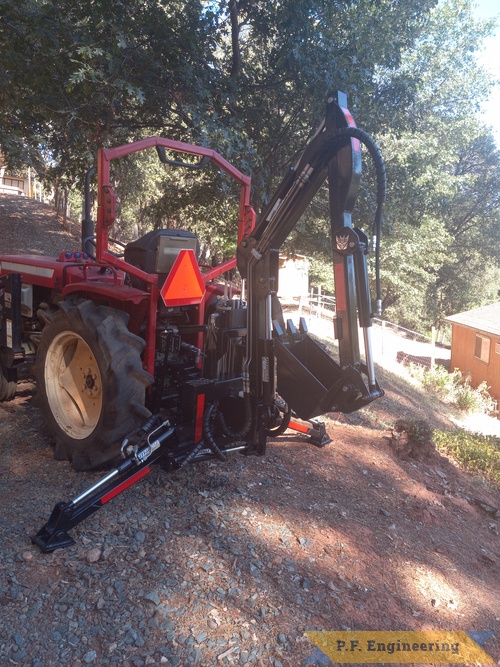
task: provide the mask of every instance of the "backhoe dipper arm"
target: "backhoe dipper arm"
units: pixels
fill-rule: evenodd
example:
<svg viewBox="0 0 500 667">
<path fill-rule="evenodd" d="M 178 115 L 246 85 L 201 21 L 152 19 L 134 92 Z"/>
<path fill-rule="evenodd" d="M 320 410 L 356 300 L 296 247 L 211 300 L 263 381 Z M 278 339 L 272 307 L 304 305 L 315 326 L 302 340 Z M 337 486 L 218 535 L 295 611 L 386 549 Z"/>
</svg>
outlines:
<svg viewBox="0 0 500 667">
<path fill-rule="evenodd" d="M 369 332 L 371 325 L 371 305 L 366 267 L 367 236 L 358 229 L 353 229 L 351 216 L 361 175 L 361 143 L 365 144 L 376 163 L 379 201 L 385 197 L 385 170 L 380 152 L 370 137 L 356 127 L 349 111 L 345 94 L 337 91 L 328 97 L 325 119 L 303 152 L 295 167 L 291 169 L 262 213 L 254 231 L 242 240 L 238 247 L 238 269 L 247 282 L 248 300 L 247 345 L 243 377 L 245 393 L 253 405 L 254 419 L 253 444 L 263 452 L 265 445 L 262 432 L 268 413 L 273 411 L 277 389 L 301 418 L 307 419 L 331 410 L 350 412 L 382 395 L 375 377 Z M 335 333 L 339 341 L 339 365 L 321 349 L 316 350 L 313 341 L 303 329 L 299 332 L 289 325 L 286 333 L 277 296 L 279 249 L 327 177 L 329 182 L 330 211 L 337 310 Z M 361 362 L 358 334 L 358 321 L 364 333 L 365 364 Z M 302 405 L 311 392 L 315 395 L 307 408 Z M 367 384 L 361 375 L 367 375 Z"/>
</svg>

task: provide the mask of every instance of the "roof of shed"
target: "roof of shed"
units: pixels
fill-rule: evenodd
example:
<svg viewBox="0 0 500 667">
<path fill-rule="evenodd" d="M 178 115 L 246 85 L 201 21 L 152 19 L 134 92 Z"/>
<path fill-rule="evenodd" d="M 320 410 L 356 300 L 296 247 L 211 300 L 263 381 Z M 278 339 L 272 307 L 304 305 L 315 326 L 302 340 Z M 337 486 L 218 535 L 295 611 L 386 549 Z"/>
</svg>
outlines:
<svg viewBox="0 0 500 667">
<path fill-rule="evenodd" d="M 495 335 L 500 335 L 500 301 L 493 304 L 447 317 L 446 321 L 457 324 L 479 331 L 481 331 Z"/>
</svg>

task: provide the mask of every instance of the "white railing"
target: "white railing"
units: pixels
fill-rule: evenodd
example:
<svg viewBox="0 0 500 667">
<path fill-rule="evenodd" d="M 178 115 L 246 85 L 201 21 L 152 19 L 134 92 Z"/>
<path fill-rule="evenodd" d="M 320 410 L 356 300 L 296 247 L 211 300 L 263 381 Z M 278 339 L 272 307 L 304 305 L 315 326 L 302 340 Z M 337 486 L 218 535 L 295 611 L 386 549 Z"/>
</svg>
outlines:
<svg viewBox="0 0 500 667">
<path fill-rule="evenodd" d="M 371 335 L 374 359 L 381 365 L 390 369 L 394 365 L 406 365 L 413 363 L 430 368 L 436 364 L 441 364 L 449 369 L 450 359 L 450 346 L 438 342 L 434 330 L 431 336 L 410 330 L 393 323 L 374 317 Z M 295 323 L 301 316 L 305 317 L 309 330 L 314 334 L 328 341 L 331 345 L 336 346 L 336 341 L 334 337 L 333 322 L 335 314 L 335 297 L 320 294 L 304 297 L 298 297 L 292 302 L 288 300 L 283 306 L 285 319 L 291 318 Z M 359 340 L 363 340 L 362 334 Z"/>
</svg>

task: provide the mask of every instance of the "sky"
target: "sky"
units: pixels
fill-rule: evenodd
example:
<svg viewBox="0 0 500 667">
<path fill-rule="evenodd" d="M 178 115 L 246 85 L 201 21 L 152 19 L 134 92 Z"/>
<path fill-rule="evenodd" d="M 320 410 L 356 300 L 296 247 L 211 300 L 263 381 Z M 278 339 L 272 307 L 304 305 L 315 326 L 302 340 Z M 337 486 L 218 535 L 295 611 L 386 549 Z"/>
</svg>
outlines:
<svg viewBox="0 0 500 667">
<path fill-rule="evenodd" d="M 475 0 L 475 4 L 474 13 L 477 18 L 497 18 L 499 23 L 494 36 L 485 41 L 485 49 L 480 58 L 480 62 L 500 80 L 500 0 Z M 483 119 L 486 124 L 493 127 L 497 145 L 500 148 L 500 85 L 498 85 L 488 101 L 484 106 L 484 114 Z"/>
</svg>

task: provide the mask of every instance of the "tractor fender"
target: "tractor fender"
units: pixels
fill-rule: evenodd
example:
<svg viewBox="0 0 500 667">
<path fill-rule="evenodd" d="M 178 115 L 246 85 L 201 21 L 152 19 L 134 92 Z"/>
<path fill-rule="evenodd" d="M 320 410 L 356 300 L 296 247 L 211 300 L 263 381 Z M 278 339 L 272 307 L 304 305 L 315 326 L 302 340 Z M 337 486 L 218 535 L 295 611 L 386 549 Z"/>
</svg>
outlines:
<svg viewBox="0 0 500 667">
<path fill-rule="evenodd" d="M 90 300 L 127 313 L 129 317 L 128 330 L 138 335 L 142 325 L 147 318 L 151 295 L 147 292 L 130 286 L 107 283 L 92 283 L 87 282 L 72 283 L 64 287 L 62 293 L 63 298 L 72 302 L 74 298 Z M 64 300 L 57 304 L 64 310 Z"/>
<path fill-rule="evenodd" d="M 142 302 L 149 299 L 149 293 L 130 286 L 100 283 L 91 283 L 84 281 L 85 282 L 72 283 L 65 286 L 62 291 L 62 297 L 65 299 L 72 295 L 78 294 L 90 299 L 93 297 L 103 297 L 118 304 L 125 302 L 129 302 L 137 306 Z"/>
</svg>

